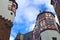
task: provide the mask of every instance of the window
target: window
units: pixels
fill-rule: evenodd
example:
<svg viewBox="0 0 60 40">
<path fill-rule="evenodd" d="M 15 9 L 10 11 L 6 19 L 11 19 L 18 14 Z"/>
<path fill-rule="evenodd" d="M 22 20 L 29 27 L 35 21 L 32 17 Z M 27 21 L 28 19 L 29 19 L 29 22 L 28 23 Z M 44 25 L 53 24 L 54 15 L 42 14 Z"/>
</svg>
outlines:
<svg viewBox="0 0 60 40">
<path fill-rule="evenodd" d="M 41 28 L 43 26 L 43 22 L 41 20 L 40 24 Z"/>
<path fill-rule="evenodd" d="M 48 13 L 44 14 L 47 16 L 45 17 L 48 17 Z"/>
<path fill-rule="evenodd" d="M 41 40 L 41 36 L 40 35 L 40 40 Z"/>
<path fill-rule="evenodd" d="M 45 24 L 45 20 L 43 20 L 43 26 L 47 25 Z"/>
<path fill-rule="evenodd" d="M 12 11 L 11 14 L 12 15 L 13 15 Z"/>
<path fill-rule="evenodd" d="M 54 25 L 54 20 L 52 20 L 46 19 L 46 24 L 49 25 Z"/>
<path fill-rule="evenodd" d="M 49 14 L 49 18 L 51 16 L 50 12 Z"/>
<path fill-rule="evenodd" d="M 52 37 L 52 40 L 57 40 L 57 38 L 56 37 Z"/>
<path fill-rule="evenodd" d="M 42 27 L 46 25 L 45 19 L 44 21 L 43 19 L 40 23 L 41 28 Z"/>
<path fill-rule="evenodd" d="M 42 14 L 38 17 L 41 19 L 44 18 L 44 14 Z"/>
<path fill-rule="evenodd" d="M 44 14 L 46 15 L 46 19 L 47 18 L 53 19 L 54 18 L 52 14 L 48 13 Z"/>
<path fill-rule="evenodd" d="M 38 27 L 38 30 L 40 30 L 40 24 Z"/>
<path fill-rule="evenodd" d="M 53 16 L 49 13 L 44 14 L 47 16 L 45 17 L 48 17 Z"/>
<path fill-rule="evenodd" d="M 38 29 L 38 26 L 34 27 L 37 29 Z"/>
</svg>

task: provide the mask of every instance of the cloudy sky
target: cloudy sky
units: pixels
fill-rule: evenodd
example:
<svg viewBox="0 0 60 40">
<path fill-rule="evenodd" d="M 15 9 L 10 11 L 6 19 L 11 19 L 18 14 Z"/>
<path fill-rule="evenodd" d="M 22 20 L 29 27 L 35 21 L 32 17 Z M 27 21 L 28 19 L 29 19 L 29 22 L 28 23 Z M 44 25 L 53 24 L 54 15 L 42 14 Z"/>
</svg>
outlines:
<svg viewBox="0 0 60 40">
<path fill-rule="evenodd" d="M 15 17 L 12 29 L 11 28 L 10 40 L 14 40 L 18 33 L 18 32 L 22 34 L 25 34 L 33 30 L 36 20 L 36 18 L 40 11 L 42 12 L 45 11 L 49 11 L 54 13 L 54 15 L 56 15 L 54 9 L 52 5 L 50 4 L 51 0 L 16 0 L 16 1 L 18 4 L 18 8 L 16 12 L 16 17 Z"/>
</svg>

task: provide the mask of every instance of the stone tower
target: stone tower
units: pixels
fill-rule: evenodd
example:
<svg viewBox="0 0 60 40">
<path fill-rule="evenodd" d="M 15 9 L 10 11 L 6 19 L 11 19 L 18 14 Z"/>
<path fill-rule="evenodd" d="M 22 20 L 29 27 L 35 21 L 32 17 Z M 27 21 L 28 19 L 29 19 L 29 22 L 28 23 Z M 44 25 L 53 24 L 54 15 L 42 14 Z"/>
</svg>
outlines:
<svg viewBox="0 0 60 40">
<path fill-rule="evenodd" d="M 55 15 L 54 17 L 53 13 L 49 12 L 44 12 L 39 14 L 38 15 L 36 20 L 36 24 L 33 32 L 33 40 L 60 40 L 59 36 L 59 32 L 58 27 L 55 20 Z"/>
<path fill-rule="evenodd" d="M 17 3 L 15 1 L 11 0 L 1 0 L 0 3 L 0 40 L 9 40 L 10 31 L 11 29 L 14 18 L 16 11 L 17 7 Z"/>
</svg>

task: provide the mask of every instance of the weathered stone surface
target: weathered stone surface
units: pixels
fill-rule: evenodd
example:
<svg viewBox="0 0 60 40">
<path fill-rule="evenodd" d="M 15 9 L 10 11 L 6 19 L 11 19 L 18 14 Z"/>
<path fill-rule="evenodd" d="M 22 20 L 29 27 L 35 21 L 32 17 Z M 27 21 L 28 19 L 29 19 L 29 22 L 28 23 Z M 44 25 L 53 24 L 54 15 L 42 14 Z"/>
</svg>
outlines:
<svg viewBox="0 0 60 40">
<path fill-rule="evenodd" d="M 1 15 L 0 17 L 0 40 L 9 40 L 10 30 L 12 26 L 12 22 L 10 20 L 6 19 L 4 19 Z"/>
</svg>

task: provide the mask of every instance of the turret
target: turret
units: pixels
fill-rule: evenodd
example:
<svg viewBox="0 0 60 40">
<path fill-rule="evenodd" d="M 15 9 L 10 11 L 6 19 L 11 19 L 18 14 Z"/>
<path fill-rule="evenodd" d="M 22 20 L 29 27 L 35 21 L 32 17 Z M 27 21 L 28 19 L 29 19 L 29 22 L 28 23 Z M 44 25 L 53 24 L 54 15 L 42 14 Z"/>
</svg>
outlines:
<svg viewBox="0 0 60 40">
<path fill-rule="evenodd" d="M 17 5 L 16 1 L 10 0 L 5 0 L 7 1 L 2 0 L 1 2 L 0 0 L 0 16 L 4 17 L 4 18 L 12 21 L 12 23 L 16 14 L 16 11 L 18 7 L 18 3 Z"/>
<path fill-rule="evenodd" d="M 16 14 L 16 11 L 18 7 L 16 2 L 12 0 L 1 0 L 0 3 L 0 40 L 9 40 L 10 33 L 11 27 L 12 27 L 14 18 Z"/>
<path fill-rule="evenodd" d="M 42 40 L 47 40 L 48 38 L 46 39 L 46 37 L 45 37 L 47 35 L 47 37 L 49 37 L 50 38 L 50 36 L 55 37 L 54 35 L 57 34 L 57 39 L 59 34 L 59 30 L 58 30 L 58 27 L 55 20 L 55 16 L 53 15 L 53 13 L 50 12 L 42 12 L 42 13 L 38 14 L 37 19 L 36 19 L 36 24 L 33 32 L 33 40 L 41 40 L 42 39 Z M 53 35 L 51 35 L 53 33 Z M 45 38 L 45 39 L 42 38 Z M 51 32 L 52 32 L 52 33 Z M 47 35 L 48 34 L 48 35 Z M 49 35 L 50 35 L 50 36 Z M 50 40 L 50 39 L 49 40 Z M 58 40 L 59 40 L 59 39 Z"/>
</svg>

